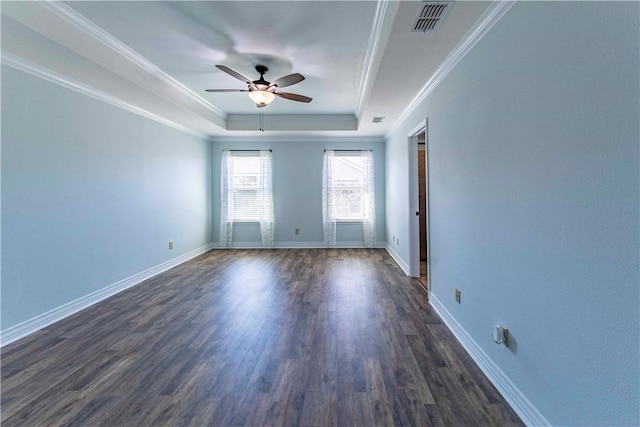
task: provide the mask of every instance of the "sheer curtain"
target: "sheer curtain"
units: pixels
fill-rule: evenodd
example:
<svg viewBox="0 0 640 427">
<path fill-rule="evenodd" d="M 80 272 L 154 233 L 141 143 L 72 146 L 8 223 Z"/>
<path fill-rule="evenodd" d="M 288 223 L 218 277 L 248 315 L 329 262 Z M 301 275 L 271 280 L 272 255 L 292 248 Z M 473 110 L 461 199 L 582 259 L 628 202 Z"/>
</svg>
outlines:
<svg viewBox="0 0 640 427">
<path fill-rule="evenodd" d="M 221 244 L 225 247 L 230 247 L 232 242 L 233 228 L 233 224 L 234 200 L 232 192 L 233 189 L 232 184 L 233 175 L 230 150 L 222 150 L 221 171 L 221 213 L 220 236 Z"/>
<path fill-rule="evenodd" d="M 363 216 L 364 246 L 367 247 L 371 247 L 375 246 L 376 237 L 375 234 L 376 223 L 375 212 L 375 198 L 374 175 L 374 171 L 373 152 L 369 150 L 360 152 L 363 158 L 364 168 L 364 187 L 362 203 L 363 205 Z"/>
<path fill-rule="evenodd" d="M 271 151 L 267 150 L 260 150 L 260 172 L 257 199 L 262 243 L 264 247 L 272 247 L 274 240 L 274 218 L 272 188 L 272 158 Z"/>
<path fill-rule="evenodd" d="M 325 150 L 323 171 L 322 188 L 322 214 L 323 220 L 324 242 L 326 246 L 335 246 L 336 240 L 336 219 L 333 213 L 333 182 L 334 150 Z"/>
</svg>

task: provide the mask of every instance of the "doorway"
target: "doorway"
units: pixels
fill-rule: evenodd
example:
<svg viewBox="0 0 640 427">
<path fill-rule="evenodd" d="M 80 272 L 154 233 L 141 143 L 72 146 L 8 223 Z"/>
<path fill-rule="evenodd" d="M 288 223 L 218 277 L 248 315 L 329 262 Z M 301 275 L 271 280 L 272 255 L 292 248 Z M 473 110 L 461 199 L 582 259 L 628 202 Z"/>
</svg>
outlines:
<svg viewBox="0 0 640 427">
<path fill-rule="evenodd" d="M 428 295 L 430 291 L 430 271 L 429 266 L 430 262 L 429 243 L 429 183 L 428 179 L 429 173 L 428 150 L 428 122 L 426 121 L 408 135 L 410 186 L 411 195 L 410 226 L 411 245 L 410 264 L 411 276 L 417 278 L 426 290 Z"/>
<path fill-rule="evenodd" d="M 417 136 L 418 151 L 417 152 L 418 166 L 417 170 L 418 174 L 417 178 L 418 182 L 418 200 L 419 234 L 419 257 L 420 261 L 419 278 L 428 293 L 428 274 L 427 251 L 427 213 L 426 190 L 426 156 L 425 131 Z"/>
</svg>

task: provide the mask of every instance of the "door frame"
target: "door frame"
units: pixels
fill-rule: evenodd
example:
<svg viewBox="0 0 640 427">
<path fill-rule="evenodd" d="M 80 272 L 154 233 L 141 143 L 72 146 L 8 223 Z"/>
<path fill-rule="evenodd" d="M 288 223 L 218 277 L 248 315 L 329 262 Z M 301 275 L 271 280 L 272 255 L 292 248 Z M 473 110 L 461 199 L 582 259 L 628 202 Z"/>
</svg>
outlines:
<svg viewBox="0 0 640 427">
<path fill-rule="evenodd" d="M 420 277 L 420 255 L 419 216 L 415 214 L 419 211 L 419 198 L 418 165 L 418 135 L 424 132 L 425 136 L 425 168 L 426 172 L 425 183 L 425 187 L 426 195 L 425 199 L 426 223 L 426 246 L 428 272 L 427 277 L 427 288 L 429 293 L 431 290 L 431 273 L 430 238 L 429 185 L 429 154 L 428 117 L 424 122 L 419 125 L 408 134 L 409 174 L 410 206 L 409 217 L 410 255 L 410 277 Z"/>
</svg>

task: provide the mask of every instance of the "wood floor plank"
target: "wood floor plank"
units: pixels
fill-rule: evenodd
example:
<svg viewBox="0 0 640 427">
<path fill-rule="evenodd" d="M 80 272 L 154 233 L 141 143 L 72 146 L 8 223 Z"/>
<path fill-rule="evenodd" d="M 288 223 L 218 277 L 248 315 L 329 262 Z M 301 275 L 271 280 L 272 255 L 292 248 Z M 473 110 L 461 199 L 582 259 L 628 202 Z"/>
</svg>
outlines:
<svg viewBox="0 0 640 427">
<path fill-rule="evenodd" d="M 1 366 L 2 389 L 0 422 L 5 426 L 66 425 L 117 426 L 146 425 L 191 426 L 215 425 L 226 426 L 396 426 L 523 425 L 519 419 L 429 306 L 424 290 L 417 279 L 408 278 L 383 249 L 285 249 L 281 250 L 214 250 L 195 258 L 3 348 Z"/>
</svg>

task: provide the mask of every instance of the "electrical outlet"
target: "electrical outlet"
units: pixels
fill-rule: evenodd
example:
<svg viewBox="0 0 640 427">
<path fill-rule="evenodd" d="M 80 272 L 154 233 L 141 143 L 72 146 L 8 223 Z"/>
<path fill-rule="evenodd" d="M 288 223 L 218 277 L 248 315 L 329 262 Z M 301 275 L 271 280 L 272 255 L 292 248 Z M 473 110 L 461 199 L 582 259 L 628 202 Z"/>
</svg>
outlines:
<svg viewBox="0 0 640 427">
<path fill-rule="evenodd" d="M 462 303 L 461 302 L 461 291 L 457 289 L 455 291 L 455 299 L 458 304 Z"/>
<path fill-rule="evenodd" d="M 300 234 L 300 230 L 299 228 L 295 228 L 294 232 L 295 232 L 296 235 L 299 235 Z"/>
<path fill-rule="evenodd" d="M 399 238 L 397 238 L 396 241 L 396 245 L 399 245 Z"/>
<path fill-rule="evenodd" d="M 173 249 L 174 244 L 173 241 L 169 241 L 168 245 L 168 249 L 170 250 L 174 250 Z"/>
</svg>

